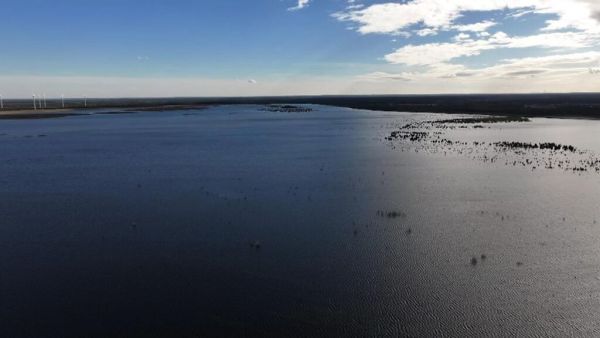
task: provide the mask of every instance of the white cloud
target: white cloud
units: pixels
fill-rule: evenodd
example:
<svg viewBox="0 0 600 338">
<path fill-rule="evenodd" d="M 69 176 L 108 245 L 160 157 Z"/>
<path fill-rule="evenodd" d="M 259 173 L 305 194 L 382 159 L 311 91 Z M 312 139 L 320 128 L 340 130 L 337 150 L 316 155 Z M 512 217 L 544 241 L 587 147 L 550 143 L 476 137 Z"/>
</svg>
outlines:
<svg viewBox="0 0 600 338">
<path fill-rule="evenodd" d="M 422 37 L 429 36 L 437 35 L 438 33 L 439 32 L 435 29 L 427 28 L 419 30 L 415 33 L 420 36 Z"/>
<path fill-rule="evenodd" d="M 406 81 L 430 81 L 441 78 L 450 79 L 466 79 L 473 81 L 490 80 L 496 78 L 528 78 L 535 77 L 554 78 L 578 76 L 583 76 L 594 71 L 600 63 L 600 52 L 576 53 L 514 59 L 503 59 L 497 65 L 481 68 L 470 68 L 463 65 L 446 63 L 442 62 L 429 66 L 426 71 L 421 72 L 383 73 L 377 72 L 359 77 L 373 80 L 388 80 L 400 78 Z"/>
<path fill-rule="evenodd" d="M 530 36 L 516 37 L 510 37 L 503 32 L 499 32 L 486 38 L 482 38 L 477 40 L 471 39 L 468 34 L 462 33 L 456 37 L 454 42 L 433 43 L 418 45 L 406 45 L 385 56 L 385 60 L 393 64 L 418 65 L 430 65 L 449 61 L 461 57 L 466 57 L 478 55 L 484 51 L 505 48 L 527 48 L 531 47 L 571 49 L 588 47 L 592 45 L 592 41 L 587 35 L 573 32 L 544 33 Z"/>
<path fill-rule="evenodd" d="M 384 72 L 375 72 L 371 73 L 359 76 L 358 78 L 364 80 L 376 80 L 374 81 L 383 80 L 410 81 L 414 74 L 408 73 L 402 73 L 396 74 Z"/>
<path fill-rule="evenodd" d="M 453 28 L 459 31 L 464 32 L 484 32 L 488 30 L 490 28 L 496 25 L 497 25 L 497 23 L 492 21 L 484 21 L 479 23 L 464 25 L 457 25 L 453 26 Z"/>
<path fill-rule="evenodd" d="M 493 66 L 480 68 L 470 68 L 463 65 L 441 63 L 430 67 L 424 72 L 401 72 L 396 74 L 388 72 L 376 72 L 356 77 L 362 81 L 367 81 L 372 84 L 372 88 L 395 88 L 397 92 L 410 93 L 537 93 L 546 91 L 551 92 L 575 92 L 582 91 L 595 92 L 599 89 L 597 77 L 600 72 L 600 52 L 587 52 L 516 59 L 506 59 Z"/>
<path fill-rule="evenodd" d="M 365 6 L 361 4 L 357 4 L 355 5 L 349 5 L 345 8 L 348 10 L 352 10 L 359 9 L 364 7 Z"/>
<path fill-rule="evenodd" d="M 554 91 L 576 91 L 600 89 L 589 77 L 598 75 L 600 64 L 600 52 L 590 51 L 600 45 L 600 0 L 408 0 L 400 2 L 390 2 L 375 4 L 359 9 L 342 11 L 332 15 L 340 21 L 352 23 L 355 30 L 361 34 L 383 34 L 394 35 L 411 32 L 422 38 L 437 35 L 441 32 L 457 32 L 451 39 L 444 35 L 433 42 L 407 44 L 384 56 L 384 60 L 390 64 L 385 69 L 399 68 L 401 72 L 378 71 L 359 76 L 360 80 L 398 86 L 408 82 L 416 92 L 429 86 L 429 92 L 533 92 L 545 90 Z M 496 29 L 502 22 L 497 15 L 490 14 L 490 19 L 477 22 L 464 24 L 470 12 L 483 12 L 504 11 L 504 17 L 523 22 L 531 15 L 548 15 L 537 32 L 529 35 L 511 36 Z M 503 49 L 527 49 L 535 49 L 536 57 L 498 59 L 498 53 L 486 55 L 486 67 L 476 68 L 457 63 L 459 59 L 474 58 L 485 52 Z"/>
<path fill-rule="evenodd" d="M 455 31 L 459 33 L 450 40 L 421 44 L 408 44 L 383 57 L 388 63 L 405 65 L 410 67 L 425 66 L 427 72 L 434 73 L 453 68 L 452 74 L 467 77 L 472 75 L 461 65 L 450 65 L 449 62 L 460 58 L 477 56 L 486 51 L 505 49 L 541 48 L 554 53 L 567 50 L 575 51 L 581 49 L 594 47 L 600 45 L 600 1 L 593 0 L 421 0 L 410 0 L 402 2 L 391 2 L 374 4 L 364 8 L 335 13 L 334 17 L 341 21 L 351 22 L 356 25 L 356 30 L 362 34 L 387 34 L 396 35 L 412 31 L 421 37 L 437 35 L 439 31 Z M 527 14 L 549 14 L 553 16 L 538 33 L 527 36 L 509 36 L 502 32 L 491 33 L 487 31 L 498 24 L 496 21 L 488 20 L 467 24 L 457 24 L 458 19 L 464 17 L 467 12 L 487 12 L 507 10 L 506 15 L 515 17 Z M 534 76 L 545 72 L 537 68 L 504 73 L 522 76 Z M 371 73 L 371 77 L 393 79 L 396 75 L 383 72 Z"/>
<path fill-rule="evenodd" d="M 311 0 L 298 0 L 296 6 L 288 8 L 289 11 L 293 11 L 302 9 L 308 6 Z"/>
<path fill-rule="evenodd" d="M 544 91 L 555 92 L 598 91 L 598 75 L 600 71 L 600 53 L 562 55 L 545 58 L 535 58 L 516 60 L 504 60 L 500 65 L 479 69 L 472 69 L 461 65 L 445 64 L 437 64 L 426 72 L 377 72 L 361 76 L 307 76 L 264 79 L 253 85 L 237 79 L 175 78 L 87 77 L 20 76 L 0 76 L 0 90 L 5 98 L 30 98 L 31 93 L 47 93 L 47 98 L 58 98 L 64 93 L 66 97 L 142 97 L 185 97 L 301 95 L 388 94 L 465 93 L 540 92 Z"/>
<path fill-rule="evenodd" d="M 257 81 L 241 79 L 189 78 L 141 77 L 66 76 L 41 76 L 16 75 L 12 76 L 0 76 L 0 90 L 5 98 L 28 98 L 33 93 L 47 93 L 48 98 L 56 98 L 63 94 L 67 97 L 81 97 L 85 96 L 101 98 L 122 97 L 186 97 L 249 96 L 290 95 L 311 95 L 344 93 L 345 88 L 355 80 L 351 78 L 325 77 L 296 77 L 274 78 Z"/>
<path fill-rule="evenodd" d="M 391 34 L 408 29 L 412 26 L 419 24 L 432 29 L 450 29 L 455 22 L 463 13 L 472 11 L 479 12 L 502 10 L 531 10 L 535 13 L 557 15 L 557 19 L 549 20 L 545 29 L 552 30 L 571 28 L 589 31 L 600 31 L 600 23 L 597 18 L 600 7 L 596 0 L 451 0 L 415 0 L 402 3 L 387 3 L 375 4 L 365 8 L 354 10 L 348 10 L 332 14 L 337 20 L 352 22 L 358 25 L 357 31 L 363 34 Z"/>
<path fill-rule="evenodd" d="M 600 52 L 589 51 L 600 45 L 600 0 L 401 0 L 365 6 L 353 0 L 342 1 L 347 8 L 333 15 L 339 20 L 350 23 L 351 29 L 363 34 L 383 34 L 428 39 L 438 42 L 406 45 L 391 52 L 383 58 L 388 62 L 383 71 L 372 65 L 364 68 L 365 76 L 282 76 L 278 78 L 261 78 L 260 82 L 250 79 L 159 78 L 0 76 L 0 88 L 7 97 L 26 97 L 33 92 L 80 97 L 84 93 L 91 97 L 209 96 L 361 94 L 511 92 L 572 91 L 596 91 L 600 89 L 597 79 L 600 72 Z M 482 12 L 506 10 L 505 15 L 522 22 L 534 15 L 549 14 L 549 19 L 538 32 L 528 36 L 510 36 L 498 30 L 503 21 L 496 14 L 488 20 L 464 24 L 469 12 Z M 536 57 L 498 59 L 497 55 L 486 60 L 489 66 L 478 68 L 456 63 L 458 58 L 475 57 L 487 51 L 517 48 L 538 48 Z M 296 5 L 288 10 L 300 10 L 312 4 L 312 0 L 293 0 Z M 139 56 L 138 61 L 149 60 L 144 56 Z M 439 33 L 449 31 L 454 33 L 448 35 Z"/>
<path fill-rule="evenodd" d="M 468 34 L 464 33 L 460 33 L 454 37 L 454 40 L 458 42 L 467 41 L 471 41 L 471 36 Z"/>
<path fill-rule="evenodd" d="M 503 60 L 500 64 L 483 70 L 484 76 L 500 76 L 517 77 L 543 74 L 547 77 L 554 76 L 578 74 L 585 74 L 587 69 L 600 62 L 600 52 L 588 52 L 584 53 L 579 53 L 538 57 L 532 57 L 517 59 L 511 59 Z"/>
</svg>

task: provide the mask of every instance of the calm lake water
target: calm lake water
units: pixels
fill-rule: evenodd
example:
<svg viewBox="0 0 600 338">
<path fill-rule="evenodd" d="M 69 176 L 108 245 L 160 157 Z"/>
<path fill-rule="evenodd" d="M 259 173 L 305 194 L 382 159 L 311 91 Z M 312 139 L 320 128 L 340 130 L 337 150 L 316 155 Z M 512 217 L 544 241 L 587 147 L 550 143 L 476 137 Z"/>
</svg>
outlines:
<svg viewBox="0 0 600 338">
<path fill-rule="evenodd" d="M 312 112 L 290 113 L 263 111 L 261 106 L 224 106 L 194 111 L 148 112 L 135 114 L 79 116 L 46 120 L 0 121 L 0 337 L 262 336 L 599 336 L 600 328 L 600 173 L 506 165 L 508 161 L 482 161 L 470 151 L 435 151 L 409 142 L 398 144 L 384 139 L 401 124 L 431 119 L 454 118 L 440 115 L 373 112 L 318 106 Z M 474 128 L 443 130 L 446 138 L 471 142 L 553 142 L 574 146 L 591 154 L 600 154 L 600 121 L 534 119 L 527 123 L 500 123 Z M 522 153 L 519 158 L 544 156 L 538 153 Z"/>
</svg>

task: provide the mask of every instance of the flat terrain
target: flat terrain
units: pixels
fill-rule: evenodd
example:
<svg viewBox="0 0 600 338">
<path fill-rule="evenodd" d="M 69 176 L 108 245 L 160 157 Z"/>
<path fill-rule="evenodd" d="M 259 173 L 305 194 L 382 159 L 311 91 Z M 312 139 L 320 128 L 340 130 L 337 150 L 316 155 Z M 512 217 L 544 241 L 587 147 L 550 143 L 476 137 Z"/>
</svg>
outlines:
<svg viewBox="0 0 600 338">
<path fill-rule="evenodd" d="M 600 94 L 590 93 L 580 94 L 527 94 L 517 95 L 513 94 L 497 95 L 422 95 L 356 96 L 316 96 L 270 97 L 222 98 L 189 98 L 87 99 L 88 109 L 113 108 L 128 110 L 156 110 L 193 109 L 209 105 L 246 104 L 316 104 L 369 110 L 407 112 L 431 112 L 455 114 L 481 114 L 511 116 L 538 117 L 579 118 L 595 119 L 600 118 Z M 39 111 L 31 112 L 32 104 L 30 100 L 5 100 L 5 112 L 0 112 L 0 118 L 12 118 L 25 116 L 44 117 Z M 65 104 L 66 108 L 81 109 L 85 106 L 83 99 L 68 99 Z M 59 100 L 48 100 L 47 107 L 52 110 L 61 107 Z"/>
</svg>

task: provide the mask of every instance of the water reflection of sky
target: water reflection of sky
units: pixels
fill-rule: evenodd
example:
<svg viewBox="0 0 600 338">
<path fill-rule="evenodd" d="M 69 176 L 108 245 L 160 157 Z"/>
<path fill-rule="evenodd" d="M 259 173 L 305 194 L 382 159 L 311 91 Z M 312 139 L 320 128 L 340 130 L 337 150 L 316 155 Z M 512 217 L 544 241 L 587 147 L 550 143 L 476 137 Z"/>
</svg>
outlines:
<svg viewBox="0 0 600 338">
<path fill-rule="evenodd" d="M 207 335 L 242 334 L 374 335 L 477 336 L 506 331 L 507 335 L 593 335 L 600 327 L 597 309 L 600 242 L 599 185 L 595 175 L 576 175 L 549 170 L 535 172 L 501 165 L 491 165 L 457 156 L 397 151 L 382 140 L 397 125 L 429 115 L 370 112 L 324 107 L 305 114 L 262 112 L 255 106 L 226 106 L 197 111 L 77 117 L 51 120 L 1 121 L 0 184 L 0 260 L 2 295 L 0 324 L 7 336 L 78 336 L 91 331 L 108 335 L 152 332 Z M 490 129 L 448 131 L 456 136 L 496 140 L 552 141 L 597 149 L 595 122 L 535 119 L 532 123 L 495 125 Z M 380 217 L 381 211 L 402 213 L 401 217 Z M 260 241 L 260 250 L 251 244 Z"/>
</svg>

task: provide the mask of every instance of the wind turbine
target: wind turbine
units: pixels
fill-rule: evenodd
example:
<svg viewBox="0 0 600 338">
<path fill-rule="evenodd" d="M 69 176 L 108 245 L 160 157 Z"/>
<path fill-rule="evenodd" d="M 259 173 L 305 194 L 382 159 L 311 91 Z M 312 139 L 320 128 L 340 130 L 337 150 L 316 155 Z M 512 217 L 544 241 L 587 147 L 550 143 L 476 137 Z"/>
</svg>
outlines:
<svg viewBox="0 0 600 338">
<path fill-rule="evenodd" d="M 3 98 L 3 97 L 0 93 L 0 109 L 4 109 Z"/>
<path fill-rule="evenodd" d="M 33 100 L 33 109 L 36 110 L 37 110 L 36 103 L 36 95 L 34 94 L 32 94 Z"/>
<path fill-rule="evenodd" d="M 46 95 L 47 94 L 43 93 L 43 105 L 45 110 L 47 108 L 46 99 Z"/>
<path fill-rule="evenodd" d="M 87 107 L 87 96 L 84 96 L 84 105 L 86 109 Z"/>
<path fill-rule="evenodd" d="M 64 99 L 64 94 L 61 95 L 62 106 L 63 110 L 65 108 Z"/>
</svg>

